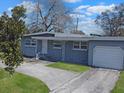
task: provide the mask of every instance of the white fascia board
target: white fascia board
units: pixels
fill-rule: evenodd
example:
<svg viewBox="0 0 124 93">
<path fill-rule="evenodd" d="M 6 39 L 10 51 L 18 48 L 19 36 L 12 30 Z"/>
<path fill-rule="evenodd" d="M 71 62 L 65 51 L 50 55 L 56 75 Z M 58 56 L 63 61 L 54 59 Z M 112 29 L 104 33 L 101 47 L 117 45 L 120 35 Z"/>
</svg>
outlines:
<svg viewBox="0 0 124 93">
<path fill-rule="evenodd" d="M 89 39 L 89 37 L 82 37 L 84 38 L 80 37 L 32 37 L 33 39 L 42 40 L 57 40 L 61 41 L 59 40 L 68 41 L 88 41 Z"/>
<path fill-rule="evenodd" d="M 109 40 L 114 41 L 124 41 L 124 37 L 93 37 L 92 40 L 102 40 L 111 41 Z"/>
<path fill-rule="evenodd" d="M 59 40 L 68 41 L 90 41 L 95 40 L 102 41 L 100 40 L 111 41 L 124 41 L 124 37 L 32 37 L 33 39 L 42 40 L 57 40 L 61 41 Z"/>
</svg>

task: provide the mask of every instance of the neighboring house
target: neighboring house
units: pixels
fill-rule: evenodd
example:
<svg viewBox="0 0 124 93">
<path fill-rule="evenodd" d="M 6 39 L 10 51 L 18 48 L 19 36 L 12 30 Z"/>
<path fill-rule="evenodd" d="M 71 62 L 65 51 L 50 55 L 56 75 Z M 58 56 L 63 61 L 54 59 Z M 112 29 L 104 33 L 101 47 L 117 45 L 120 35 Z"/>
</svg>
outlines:
<svg viewBox="0 0 124 93">
<path fill-rule="evenodd" d="M 42 32 L 38 33 L 24 35 L 24 36 L 22 39 L 22 51 L 24 56 L 30 57 L 34 57 L 47 60 L 56 61 L 63 61 L 67 62 L 80 64 L 98 67 L 112 68 L 115 69 L 123 69 L 124 67 L 124 37 L 105 37 L 91 36 L 79 35 L 71 34 L 57 33 L 45 32 Z"/>
</svg>

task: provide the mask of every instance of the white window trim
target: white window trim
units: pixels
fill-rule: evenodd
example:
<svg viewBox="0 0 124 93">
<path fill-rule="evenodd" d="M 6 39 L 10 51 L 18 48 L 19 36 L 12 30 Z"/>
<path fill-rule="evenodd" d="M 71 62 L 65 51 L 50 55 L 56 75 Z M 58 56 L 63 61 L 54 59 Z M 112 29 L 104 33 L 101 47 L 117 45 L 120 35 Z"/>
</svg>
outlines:
<svg viewBox="0 0 124 93">
<path fill-rule="evenodd" d="M 55 47 L 54 45 L 57 43 L 55 42 L 54 41 L 53 45 L 53 49 L 62 49 L 62 43 L 60 41 L 61 47 Z"/>
<path fill-rule="evenodd" d="M 55 49 L 63 49 L 60 47 L 52 47 Z"/>
<path fill-rule="evenodd" d="M 74 48 L 74 43 L 73 41 L 73 46 L 72 50 L 78 50 L 83 51 L 87 51 L 89 49 L 82 49 L 81 46 L 82 41 L 76 41 L 79 42 L 79 48 Z M 88 45 L 83 45 L 86 46 L 88 47 Z"/>
<path fill-rule="evenodd" d="M 89 49 L 85 49 L 73 48 L 72 50 L 84 51 L 87 51 Z"/>
</svg>

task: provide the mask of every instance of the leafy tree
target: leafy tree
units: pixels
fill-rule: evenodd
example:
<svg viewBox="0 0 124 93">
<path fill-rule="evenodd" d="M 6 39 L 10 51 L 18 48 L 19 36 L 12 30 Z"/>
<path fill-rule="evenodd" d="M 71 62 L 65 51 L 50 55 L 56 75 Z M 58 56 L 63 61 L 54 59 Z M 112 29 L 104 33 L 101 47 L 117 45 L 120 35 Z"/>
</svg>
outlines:
<svg viewBox="0 0 124 93">
<path fill-rule="evenodd" d="M 6 70 L 11 74 L 13 74 L 16 67 L 20 65 L 22 63 L 23 59 L 21 52 L 20 40 L 25 31 L 26 27 L 25 26 L 24 18 L 26 17 L 25 15 L 26 9 L 22 6 L 16 6 L 12 11 L 11 10 L 12 14 L 13 15 L 9 16 L 4 12 L 2 16 L 0 18 L 0 59 L 1 57 L 3 64 L 4 62 L 7 67 L 4 69 Z"/>
<path fill-rule="evenodd" d="M 124 30 L 124 3 L 121 4 L 116 6 L 115 6 L 112 11 L 110 11 L 108 10 L 102 13 L 100 14 L 102 15 L 97 16 L 96 21 L 95 20 L 96 24 L 100 25 L 103 30 L 104 31 L 106 35 L 111 36 L 118 36 L 123 35 L 121 31 L 122 31 L 123 28 Z"/>
</svg>

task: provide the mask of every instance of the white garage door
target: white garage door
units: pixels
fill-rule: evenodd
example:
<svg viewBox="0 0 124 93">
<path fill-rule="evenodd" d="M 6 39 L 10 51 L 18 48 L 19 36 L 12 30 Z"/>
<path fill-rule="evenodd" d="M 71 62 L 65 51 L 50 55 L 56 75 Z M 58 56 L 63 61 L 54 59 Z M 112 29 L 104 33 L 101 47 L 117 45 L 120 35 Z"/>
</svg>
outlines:
<svg viewBox="0 0 124 93">
<path fill-rule="evenodd" d="M 123 69 L 123 58 L 124 54 L 123 50 L 119 47 L 115 47 L 103 46 L 96 46 L 93 50 L 93 66 L 100 67 L 110 68 L 117 69 Z"/>
</svg>

